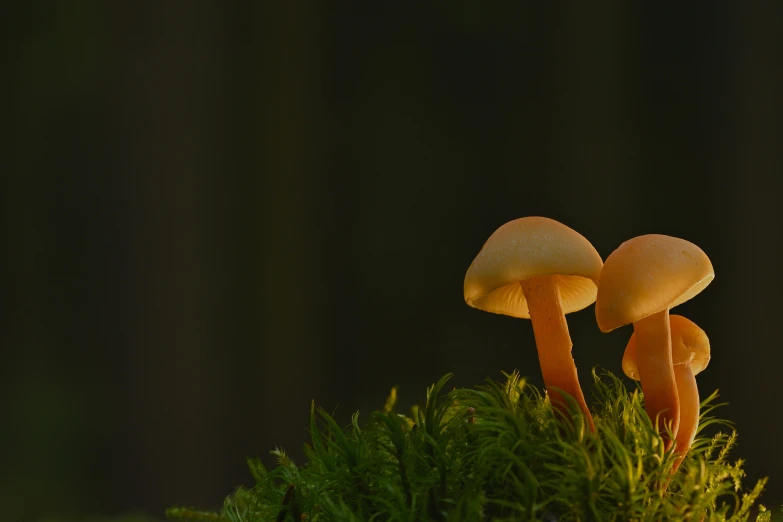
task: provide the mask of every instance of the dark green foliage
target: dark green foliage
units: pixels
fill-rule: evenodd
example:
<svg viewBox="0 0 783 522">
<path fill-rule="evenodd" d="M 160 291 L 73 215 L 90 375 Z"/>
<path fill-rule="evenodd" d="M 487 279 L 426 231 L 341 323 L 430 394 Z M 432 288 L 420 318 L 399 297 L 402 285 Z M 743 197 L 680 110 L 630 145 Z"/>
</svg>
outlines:
<svg viewBox="0 0 783 522">
<path fill-rule="evenodd" d="M 47 518 L 37 519 L 37 522 L 158 522 L 158 518 L 152 518 L 141 513 L 135 514 L 131 513 L 131 514 L 112 516 L 114 517 L 94 515 L 96 516 L 80 517 L 78 519 L 52 518 Z"/>
<path fill-rule="evenodd" d="M 272 452 L 277 458 L 277 467 L 268 471 L 257 458 L 248 461 L 256 485 L 251 489 L 240 489 L 228 497 L 220 514 L 174 508 L 167 513 L 170 517 L 188 520 L 239 522 L 308 520 L 317 521 L 522 521 L 526 520 L 563 521 L 750 520 L 750 512 L 766 481 L 762 480 L 748 490 L 742 488 L 742 461 L 728 462 L 727 455 L 737 439 L 728 422 L 713 419 L 716 392 L 703 402 L 699 436 L 677 473 L 670 474 L 676 455 L 663 449 L 663 443 L 645 414 L 639 389 L 629 392 L 620 380 L 609 374 L 600 379 L 594 372 L 598 401 L 594 417 L 597 433 L 591 433 L 576 406 L 570 419 L 556 418 L 548 400 L 515 373 L 502 382 L 491 381 L 476 389 L 457 389 L 444 393 L 449 374 L 428 389 L 425 403 L 407 416 L 394 412 L 397 390 L 393 390 L 382 411 L 375 412 L 363 427 L 356 413 L 345 428 L 323 409 L 312 406 L 310 414 L 311 443 L 306 448 L 307 463 L 299 468 L 279 448 Z M 770 512 L 758 505 L 756 521 L 770 521 Z M 730 428 L 728 434 L 715 430 L 721 426 Z"/>
</svg>

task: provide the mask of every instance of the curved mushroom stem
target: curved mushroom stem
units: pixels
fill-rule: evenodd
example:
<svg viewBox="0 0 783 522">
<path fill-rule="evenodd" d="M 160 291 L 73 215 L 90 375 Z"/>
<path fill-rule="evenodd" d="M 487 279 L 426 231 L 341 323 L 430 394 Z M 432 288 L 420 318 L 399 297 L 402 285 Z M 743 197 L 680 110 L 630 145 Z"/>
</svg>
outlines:
<svg viewBox="0 0 783 522">
<path fill-rule="evenodd" d="M 570 420 L 570 409 L 568 400 L 552 388 L 556 388 L 565 393 L 570 394 L 580 407 L 591 431 L 595 431 L 593 420 L 585 401 L 578 379 L 578 375 L 571 353 L 572 345 L 565 316 L 563 312 L 560 292 L 552 276 L 541 276 L 524 280 L 520 283 L 524 295 L 527 301 L 535 337 L 544 382 L 553 405 Z"/>
<path fill-rule="evenodd" d="M 665 426 L 670 425 L 672 436 L 677 436 L 680 420 L 680 407 L 673 367 L 669 311 L 665 310 L 634 323 L 637 347 L 637 362 L 641 384 L 645 400 L 645 410 L 654 424 L 658 418 L 662 425 L 656 427 L 663 438 L 667 451 L 674 442 L 669 439 Z"/>
<path fill-rule="evenodd" d="M 680 423 L 676 438 L 676 451 L 680 454 L 673 467 L 673 472 L 677 470 L 684 459 L 694 440 L 698 426 L 700 407 L 699 395 L 695 377 L 692 371 L 690 363 L 685 363 L 674 366 L 675 377 L 680 404 Z"/>
</svg>

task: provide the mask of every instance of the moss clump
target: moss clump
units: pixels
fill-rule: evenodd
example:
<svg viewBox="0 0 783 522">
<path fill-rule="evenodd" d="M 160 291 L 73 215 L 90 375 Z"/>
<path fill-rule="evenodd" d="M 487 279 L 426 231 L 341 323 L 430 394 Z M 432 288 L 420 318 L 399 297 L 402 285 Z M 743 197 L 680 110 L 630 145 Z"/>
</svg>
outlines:
<svg viewBox="0 0 783 522">
<path fill-rule="evenodd" d="M 480 388 L 443 391 L 451 375 L 445 376 L 427 390 L 425 403 L 407 416 L 394 412 L 396 394 L 394 390 L 383 408 L 361 425 L 358 413 L 343 427 L 322 408 L 310 408 L 310 444 L 306 446 L 307 463 L 299 467 L 280 449 L 273 451 L 278 466 L 268 471 L 256 457 L 248 461 L 256 485 L 250 489 L 241 488 L 229 496 L 220 512 L 211 513 L 182 508 L 169 509 L 167 516 L 187 520 L 246 522 L 298 520 L 327 521 L 486 521 L 538 520 L 547 521 L 628 520 L 651 521 L 743 521 L 751 518 L 751 511 L 767 480 L 763 478 L 750 489 L 743 489 L 742 461 L 731 462 L 726 459 L 737 438 L 729 423 L 712 418 L 717 393 L 703 401 L 698 438 L 677 473 L 670 474 L 676 455 L 663 449 L 663 443 L 644 411 L 640 390 L 628 391 L 620 380 L 608 373 L 600 377 L 593 372 L 598 403 L 594 411 L 596 433 L 589 432 L 578 407 L 574 404 L 571 419 L 556 418 L 548 400 L 515 373 L 500 382 L 490 381 Z M 770 520 L 770 512 L 757 505 L 757 521 Z"/>
</svg>

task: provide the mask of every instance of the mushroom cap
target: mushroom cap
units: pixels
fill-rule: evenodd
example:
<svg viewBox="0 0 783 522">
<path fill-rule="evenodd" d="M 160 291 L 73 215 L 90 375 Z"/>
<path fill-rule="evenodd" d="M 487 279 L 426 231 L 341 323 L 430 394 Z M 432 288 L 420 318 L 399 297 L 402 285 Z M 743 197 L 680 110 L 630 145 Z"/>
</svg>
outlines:
<svg viewBox="0 0 783 522">
<path fill-rule="evenodd" d="M 672 356 L 674 366 L 690 362 L 692 371 L 695 376 L 705 369 L 710 360 L 710 347 L 709 340 L 705 332 L 692 321 L 680 315 L 671 315 L 670 319 L 672 346 Z M 623 372 L 629 377 L 635 380 L 639 380 L 639 375 L 636 356 L 636 341 L 634 332 L 629 340 L 622 361 Z"/>
<path fill-rule="evenodd" d="M 524 280 L 539 276 L 553 276 L 561 294 L 563 313 L 569 313 L 583 309 L 595 301 L 598 281 L 603 263 L 599 254 L 587 239 L 572 229 L 554 220 L 543 217 L 523 217 L 504 224 L 491 235 L 469 267 L 464 280 L 464 298 L 468 305 L 486 311 L 522 318 L 530 317 L 527 303 L 519 283 Z"/>
<path fill-rule="evenodd" d="M 601 331 L 608 332 L 624 325 L 633 323 L 651 315 L 676 306 L 690 299 L 702 291 L 714 279 L 714 270 L 708 257 L 699 247 L 683 239 L 657 234 L 651 234 L 633 238 L 623 243 L 607 258 L 601 273 L 595 309 L 597 322 Z"/>
</svg>

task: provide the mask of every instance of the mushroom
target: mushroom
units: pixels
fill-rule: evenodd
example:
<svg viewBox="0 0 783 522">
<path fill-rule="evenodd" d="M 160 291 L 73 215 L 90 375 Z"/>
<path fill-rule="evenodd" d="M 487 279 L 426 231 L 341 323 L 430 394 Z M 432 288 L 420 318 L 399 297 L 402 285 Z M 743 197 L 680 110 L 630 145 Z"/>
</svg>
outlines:
<svg viewBox="0 0 783 522">
<path fill-rule="evenodd" d="M 669 310 L 699 294 L 714 279 L 714 271 L 710 260 L 700 248 L 686 240 L 663 235 L 652 234 L 637 237 L 623 243 L 607 258 L 600 276 L 595 310 L 598 326 L 604 333 L 628 324 L 633 324 L 636 337 L 638 370 L 645 399 L 646 412 L 664 438 L 667 450 L 672 443 L 666 432 L 666 425 L 671 430 L 672 436 L 676 436 L 680 422 L 680 408 L 672 360 Z M 657 426 L 659 419 L 663 424 Z"/>
<path fill-rule="evenodd" d="M 568 400 L 561 393 L 569 394 L 580 407 L 591 430 L 595 429 L 579 383 L 576 368 L 571 354 L 572 344 L 564 314 L 584 309 L 595 301 L 598 280 L 602 265 L 601 257 L 587 239 L 570 228 L 552 219 L 541 217 L 525 217 L 505 223 L 491 235 L 468 269 L 464 281 L 464 298 L 468 305 L 485 311 L 517 317 L 531 319 L 544 382 L 553 405 L 565 415 L 569 414 Z"/>
<path fill-rule="evenodd" d="M 700 401 L 695 376 L 705 369 L 710 360 L 710 346 L 708 337 L 703 330 L 690 320 L 680 315 L 670 315 L 672 354 L 675 379 L 680 406 L 680 423 L 675 442 L 675 448 L 679 456 L 675 462 L 672 472 L 676 471 L 693 443 L 698 426 L 700 407 Z M 622 362 L 622 367 L 625 374 L 632 379 L 639 380 L 637 360 L 636 337 L 632 334 L 625 351 Z"/>
</svg>

